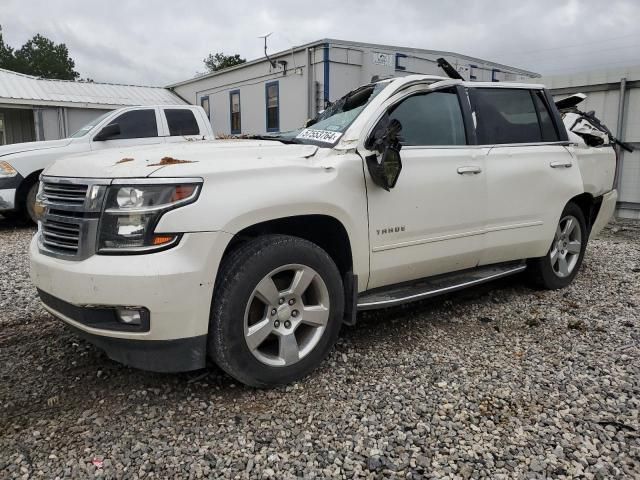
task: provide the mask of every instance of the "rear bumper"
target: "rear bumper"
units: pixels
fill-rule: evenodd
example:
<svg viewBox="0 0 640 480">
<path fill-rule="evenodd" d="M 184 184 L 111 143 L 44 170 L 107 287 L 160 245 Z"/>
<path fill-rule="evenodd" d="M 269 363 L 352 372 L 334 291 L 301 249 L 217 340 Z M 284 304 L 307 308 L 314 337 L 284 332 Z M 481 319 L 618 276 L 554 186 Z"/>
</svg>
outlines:
<svg viewBox="0 0 640 480">
<path fill-rule="evenodd" d="M 593 239 L 603 229 L 613 216 L 616 206 L 618 196 L 618 192 L 615 189 L 603 195 L 599 212 L 592 226 L 589 239 Z"/>
</svg>

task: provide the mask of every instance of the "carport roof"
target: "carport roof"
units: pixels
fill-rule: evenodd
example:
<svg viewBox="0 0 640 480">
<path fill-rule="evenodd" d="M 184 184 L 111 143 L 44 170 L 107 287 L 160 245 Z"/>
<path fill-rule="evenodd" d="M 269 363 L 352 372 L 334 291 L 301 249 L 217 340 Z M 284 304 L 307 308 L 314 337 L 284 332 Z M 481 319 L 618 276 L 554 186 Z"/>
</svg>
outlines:
<svg viewBox="0 0 640 480">
<path fill-rule="evenodd" d="M 65 106 L 83 108 L 117 108 L 122 106 L 145 105 L 163 105 L 186 104 L 181 98 L 165 88 L 101 83 L 93 83 L 62 80 L 51 80 L 0 69 L 0 104 L 8 104 L 42 106 Z"/>
</svg>

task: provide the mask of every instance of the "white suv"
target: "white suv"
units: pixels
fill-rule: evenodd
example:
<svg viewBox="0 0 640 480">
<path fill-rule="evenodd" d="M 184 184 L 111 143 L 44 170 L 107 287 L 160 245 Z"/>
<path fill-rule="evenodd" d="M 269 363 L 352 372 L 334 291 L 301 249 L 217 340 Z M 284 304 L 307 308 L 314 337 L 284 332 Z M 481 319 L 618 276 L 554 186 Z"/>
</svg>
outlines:
<svg viewBox="0 0 640 480">
<path fill-rule="evenodd" d="M 40 200 L 46 211 L 30 249 L 32 278 L 46 308 L 121 363 L 156 371 L 177 371 L 204 368 L 207 357 L 246 385 L 265 386 L 293 381 L 310 372 L 329 353 L 343 323 L 353 324 L 358 310 L 381 308 L 440 294 L 526 270 L 537 286 L 556 289 L 568 285 L 578 273 L 588 239 L 599 231 L 612 215 L 617 195 L 612 187 L 617 158 L 610 144 L 595 148 L 569 141 L 567 131 L 549 94 L 540 85 L 475 83 L 430 76 L 410 76 L 366 85 L 344 96 L 301 130 L 253 139 L 138 147 L 122 152 L 105 151 L 56 162 L 43 173 Z"/>
</svg>

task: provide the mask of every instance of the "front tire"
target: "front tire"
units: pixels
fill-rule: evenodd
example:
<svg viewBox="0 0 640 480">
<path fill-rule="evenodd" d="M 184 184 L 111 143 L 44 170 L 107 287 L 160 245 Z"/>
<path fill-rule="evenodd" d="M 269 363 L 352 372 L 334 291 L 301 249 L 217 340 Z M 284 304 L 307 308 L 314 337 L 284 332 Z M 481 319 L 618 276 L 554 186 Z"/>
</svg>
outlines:
<svg viewBox="0 0 640 480">
<path fill-rule="evenodd" d="M 30 186 L 26 196 L 25 203 L 25 211 L 26 215 L 25 218 L 36 224 L 40 217 L 36 208 L 36 199 L 39 186 L 39 182 L 37 181 Z"/>
<path fill-rule="evenodd" d="M 266 387 L 293 382 L 307 375 L 325 358 L 336 341 L 341 327 L 344 305 L 343 287 L 339 270 L 329 255 L 317 245 L 300 238 L 281 235 L 268 235 L 247 242 L 224 259 L 219 270 L 211 311 L 208 344 L 209 354 L 220 367 L 237 380 L 254 387 Z"/>
<path fill-rule="evenodd" d="M 588 240 L 588 231 L 583 211 L 574 203 L 568 203 L 561 215 L 550 248 L 546 256 L 531 260 L 529 266 L 529 277 L 536 286 L 547 289 L 559 289 L 568 286 L 573 280 L 581 267 Z"/>
</svg>

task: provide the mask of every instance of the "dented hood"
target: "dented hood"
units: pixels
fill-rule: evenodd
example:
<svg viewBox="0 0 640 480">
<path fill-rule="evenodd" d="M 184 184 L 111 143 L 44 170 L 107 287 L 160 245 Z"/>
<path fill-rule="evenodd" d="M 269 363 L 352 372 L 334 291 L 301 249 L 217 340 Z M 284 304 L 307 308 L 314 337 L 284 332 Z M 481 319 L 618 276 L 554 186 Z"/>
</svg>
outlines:
<svg viewBox="0 0 640 480">
<path fill-rule="evenodd" d="M 139 178 L 153 175 L 154 177 L 205 176 L 221 171 L 240 170 L 252 170 L 295 161 L 313 156 L 319 147 L 308 145 L 290 144 L 286 145 L 277 141 L 255 140 L 216 140 L 212 141 L 199 141 L 141 146 L 78 154 L 62 158 L 46 169 L 44 174 L 54 176 L 96 178 Z"/>
</svg>

